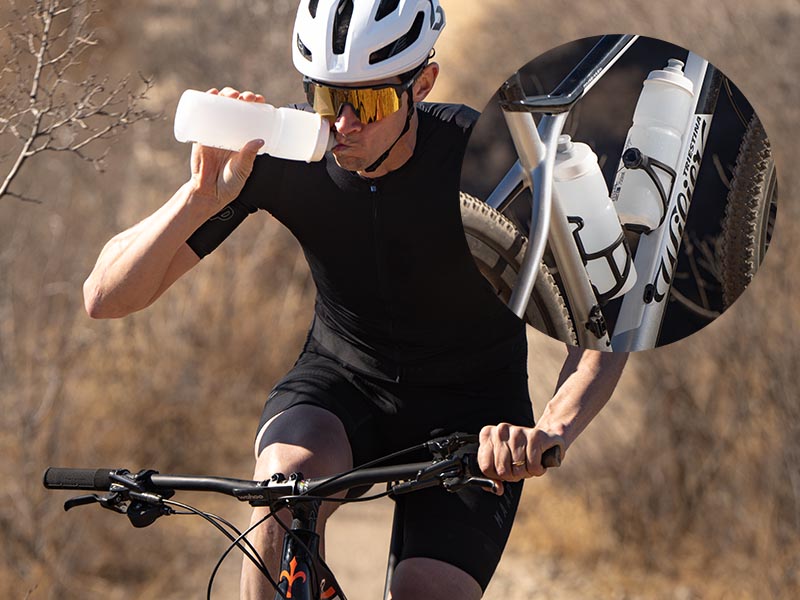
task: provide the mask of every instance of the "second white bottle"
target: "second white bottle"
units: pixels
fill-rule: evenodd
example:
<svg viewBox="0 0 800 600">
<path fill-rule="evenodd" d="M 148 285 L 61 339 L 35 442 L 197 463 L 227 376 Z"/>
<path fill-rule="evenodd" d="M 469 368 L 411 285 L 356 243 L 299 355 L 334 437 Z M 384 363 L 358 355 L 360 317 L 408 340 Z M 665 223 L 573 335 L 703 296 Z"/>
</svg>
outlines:
<svg viewBox="0 0 800 600">
<path fill-rule="evenodd" d="M 554 171 L 554 190 L 565 212 L 588 274 L 601 304 L 620 296 L 632 288 L 636 280 L 636 274 L 630 251 L 615 209 L 609 197 L 608 190 L 596 156 L 590 147 L 583 143 L 571 141 L 570 136 L 564 135 L 559 138 Z"/>
</svg>

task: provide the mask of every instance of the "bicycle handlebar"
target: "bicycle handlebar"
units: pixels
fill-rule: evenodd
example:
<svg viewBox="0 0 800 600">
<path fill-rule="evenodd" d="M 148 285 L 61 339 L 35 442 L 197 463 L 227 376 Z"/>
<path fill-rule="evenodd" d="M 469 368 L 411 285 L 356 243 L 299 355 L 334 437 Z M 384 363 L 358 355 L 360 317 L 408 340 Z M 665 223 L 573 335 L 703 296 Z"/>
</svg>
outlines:
<svg viewBox="0 0 800 600">
<path fill-rule="evenodd" d="M 477 456 L 473 451 L 464 454 L 438 460 L 382 467 L 366 468 L 331 477 L 303 480 L 295 478 L 258 481 L 219 477 L 175 475 L 161 475 L 154 471 L 144 472 L 132 477 L 129 471 L 124 469 L 86 469 L 50 467 L 44 472 L 43 483 L 45 488 L 94 491 L 111 491 L 113 486 L 130 489 L 137 492 L 182 491 L 204 491 L 221 493 L 252 502 L 271 502 L 286 496 L 300 493 L 329 496 L 350 488 L 404 480 L 432 480 L 452 471 L 452 477 L 481 478 L 485 477 L 478 467 Z M 556 446 L 547 450 L 542 457 L 542 465 L 546 467 L 556 467 L 560 465 L 560 447 Z"/>
</svg>

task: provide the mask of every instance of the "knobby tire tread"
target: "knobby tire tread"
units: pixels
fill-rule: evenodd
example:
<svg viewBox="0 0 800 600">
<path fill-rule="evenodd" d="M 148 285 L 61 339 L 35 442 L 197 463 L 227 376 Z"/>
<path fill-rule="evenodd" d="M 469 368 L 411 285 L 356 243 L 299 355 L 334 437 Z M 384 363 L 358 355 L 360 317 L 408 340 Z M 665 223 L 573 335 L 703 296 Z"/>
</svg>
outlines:
<svg viewBox="0 0 800 600">
<path fill-rule="evenodd" d="M 757 116 L 753 115 L 742 141 L 734 170 L 725 216 L 723 221 L 719 257 L 724 303 L 727 308 L 736 300 L 751 282 L 764 256 L 762 249 L 768 241 L 763 238 L 770 235 L 763 226 L 766 219 L 774 218 L 770 214 L 773 194 L 776 194 L 775 169 L 770 146 L 766 133 Z"/>
<path fill-rule="evenodd" d="M 511 221 L 479 199 L 462 192 L 460 196 L 462 220 L 470 249 L 481 273 L 487 278 L 503 301 L 507 303 L 516 280 L 527 246 L 527 240 Z M 552 337 L 569 344 L 578 345 L 571 317 L 562 295 L 552 275 L 546 265 L 541 263 L 533 293 L 525 314 L 525 322 Z"/>
</svg>

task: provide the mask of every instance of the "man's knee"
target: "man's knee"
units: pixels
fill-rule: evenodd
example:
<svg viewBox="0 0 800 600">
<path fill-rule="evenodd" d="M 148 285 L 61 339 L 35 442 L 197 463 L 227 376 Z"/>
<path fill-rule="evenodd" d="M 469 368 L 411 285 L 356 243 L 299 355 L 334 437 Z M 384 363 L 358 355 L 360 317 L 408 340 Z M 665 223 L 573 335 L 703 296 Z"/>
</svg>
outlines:
<svg viewBox="0 0 800 600">
<path fill-rule="evenodd" d="M 423 598 L 430 600 L 451 600 L 455 598 L 462 600 L 479 600 L 482 595 L 481 587 L 475 579 L 464 571 L 448 563 L 428 558 L 408 558 L 399 563 L 392 578 L 391 595 L 391 600 L 409 600 Z"/>
<path fill-rule="evenodd" d="M 292 472 L 301 471 L 303 475 L 309 477 L 329 475 L 348 469 L 352 466 L 352 456 L 350 446 L 344 427 L 338 417 L 329 411 L 312 405 L 299 405 L 290 408 L 273 417 L 260 434 L 258 442 L 258 457 L 256 465 L 256 478 L 267 478 L 276 472 L 282 472 L 287 476 Z"/>
</svg>

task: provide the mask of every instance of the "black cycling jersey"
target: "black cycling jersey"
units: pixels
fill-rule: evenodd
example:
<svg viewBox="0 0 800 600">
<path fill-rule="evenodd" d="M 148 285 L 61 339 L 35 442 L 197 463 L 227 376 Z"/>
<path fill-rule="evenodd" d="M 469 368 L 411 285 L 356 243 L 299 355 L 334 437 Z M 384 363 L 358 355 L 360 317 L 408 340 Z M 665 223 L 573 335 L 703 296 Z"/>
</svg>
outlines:
<svg viewBox="0 0 800 600">
<path fill-rule="evenodd" d="M 462 357 L 481 355 L 524 333 L 524 325 L 496 296 L 475 266 L 463 232 L 458 193 L 463 154 L 478 113 L 464 106 L 420 103 L 416 148 L 408 163 L 378 179 L 363 178 L 338 166 L 330 152 L 322 162 L 307 164 L 260 155 L 240 196 L 189 238 L 188 243 L 201 258 L 215 248 L 245 217 L 259 209 L 266 209 L 288 228 L 302 245 L 317 288 L 315 311 L 321 335 L 338 343 L 336 350 L 350 362 L 376 361 L 380 369 L 401 378 L 404 367 L 423 364 L 429 367 L 441 364 L 445 371 Z"/>
<path fill-rule="evenodd" d="M 534 425 L 526 373 L 527 347 L 523 322 L 504 306 L 475 266 L 462 228 L 458 191 L 463 153 L 477 113 L 463 106 L 420 104 L 416 148 L 408 163 L 379 179 L 367 179 L 339 168 L 330 153 L 319 163 L 309 164 L 259 156 L 240 196 L 187 240 L 199 257 L 211 251 L 249 214 L 264 208 L 289 228 L 302 246 L 317 287 L 314 323 L 302 353 L 290 372 L 272 389 L 262 414 L 256 448 L 257 456 L 270 441 L 265 427 L 276 415 L 300 405 L 313 405 L 332 412 L 343 423 L 355 466 L 443 434 L 459 431 L 478 433 L 483 426 L 504 421 L 524 426 Z M 471 487 L 452 494 L 436 488 L 398 498 L 403 526 L 401 558 L 425 557 L 447 562 L 469 573 L 484 591 L 497 565 L 512 526 L 522 484 L 509 484 L 502 499 Z"/>
</svg>

